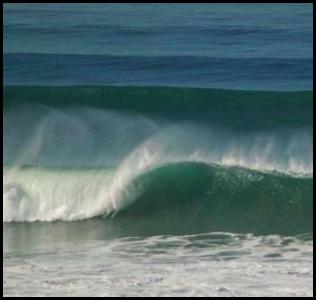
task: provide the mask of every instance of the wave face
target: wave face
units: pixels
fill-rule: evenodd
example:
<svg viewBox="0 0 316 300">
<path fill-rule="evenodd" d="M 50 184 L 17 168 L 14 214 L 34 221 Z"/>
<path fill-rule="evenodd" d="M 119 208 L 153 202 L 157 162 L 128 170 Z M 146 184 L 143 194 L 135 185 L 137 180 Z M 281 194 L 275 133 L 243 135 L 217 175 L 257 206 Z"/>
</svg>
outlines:
<svg viewBox="0 0 316 300">
<path fill-rule="evenodd" d="M 191 233 L 215 230 L 220 231 L 287 234 L 312 232 L 313 183 L 312 92 L 250 92 L 184 88 L 114 87 L 4 87 L 4 135 L 3 222 L 46 221 L 72 221 L 103 217 L 109 226 L 137 233 L 147 231 L 158 233 Z"/>
<path fill-rule="evenodd" d="M 158 168 L 139 177 L 133 183 L 138 191 L 137 198 L 132 204 L 118 213 L 118 217 L 128 217 L 134 220 L 149 216 L 163 227 L 163 231 L 167 234 L 170 229 L 180 225 L 185 232 L 206 230 L 215 231 L 269 233 L 278 233 L 289 234 L 307 232 L 312 231 L 312 178 L 301 179 L 275 174 L 268 174 L 237 168 L 225 168 L 197 163 L 182 163 L 168 165 Z M 286 218 L 281 217 L 286 214 Z"/>
</svg>

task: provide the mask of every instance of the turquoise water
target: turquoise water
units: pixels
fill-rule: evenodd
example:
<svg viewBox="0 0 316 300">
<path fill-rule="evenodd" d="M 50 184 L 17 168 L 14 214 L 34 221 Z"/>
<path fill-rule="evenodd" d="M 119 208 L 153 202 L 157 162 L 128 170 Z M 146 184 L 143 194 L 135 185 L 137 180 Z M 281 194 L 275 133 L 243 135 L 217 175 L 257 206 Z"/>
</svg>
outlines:
<svg viewBox="0 0 316 300">
<path fill-rule="evenodd" d="M 4 296 L 301 296 L 313 296 L 313 103 L 312 80 L 312 6 L 308 4 L 190 4 L 18 4 L 5 4 L 4 9 L 4 89 L 3 106 L 4 128 L 3 188 Z"/>
</svg>

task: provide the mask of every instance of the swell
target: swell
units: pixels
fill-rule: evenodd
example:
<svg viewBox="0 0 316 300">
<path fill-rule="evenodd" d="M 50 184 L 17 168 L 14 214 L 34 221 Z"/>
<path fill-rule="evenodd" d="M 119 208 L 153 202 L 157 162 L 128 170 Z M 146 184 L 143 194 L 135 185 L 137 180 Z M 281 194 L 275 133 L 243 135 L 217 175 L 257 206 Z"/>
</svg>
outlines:
<svg viewBox="0 0 316 300">
<path fill-rule="evenodd" d="M 181 56 L 177 54 L 169 56 L 150 56 L 124 55 L 120 56 L 110 55 L 80 55 L 13 53 L 4 55 L 4 85 L 56 85 L 60 86 L 79 85 L 111 85 L 144 86 L 168 86 L 209 87 L 237 89 L 268 90 L 284 91 L 291 90 L 312 90 L 312 59 L 306 58 L 292 58 L 288 59 L 264 57 L 256 58 L 238 58 L 216 57 Z"/>
<path fill-rule="evenodd" d="M 4 186 L 4 221 L 69 220 L 88 219 L 104 215 L 109 226 L 120 227 L 123 231 L 132 226 L 135 234 L 153 232 L 157 234 L 192 233 L 211 231 L 223 231 L 265 234 L 283 234 L 288 235 L 312 232 L 313 212 L 313 182 L 311 177 L 295 177 L 278 173 L 270 173 L 235 167 L 226 167 L 198 162 L 178 162 L 159 165 L 134 174 L 118 185 L 119 172 L 112 169 L 67 169 L 61 170 L 53 169 L 24 168 L 17 170 L 5 169 L 5 175 L 8 179 Z M 10 178 L 10 171 L 14 176 Z"/>
<path fill-rule="evenodd" d="M 285 127 L 312 127 L 313 117 L 313 99 L 311 91 L 295 92 L 287 92 L 239 91 L 193 88 L 145 87 L 120 87 L 82 86 L 60 87 L 4 86 L 3 107 L 4 113 L 27 107 L 46 107 L 63 110 L 75 107 L 88 107 L 99 109 L 144 114 L 150 117 L 156 117 L 176 121 L 200 121 L 210 123 L 215 126 L 239 128 L 248 130 L 252 130 Z"/>
</svg>

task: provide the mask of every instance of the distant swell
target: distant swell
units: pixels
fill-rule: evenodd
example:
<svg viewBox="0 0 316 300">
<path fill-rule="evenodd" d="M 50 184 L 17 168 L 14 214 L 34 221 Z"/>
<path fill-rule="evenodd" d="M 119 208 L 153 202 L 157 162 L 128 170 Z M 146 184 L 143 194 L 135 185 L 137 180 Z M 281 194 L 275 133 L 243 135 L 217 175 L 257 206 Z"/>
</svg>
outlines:
<svg viewBox="0 0 316 300">
<path fill-rule="evenodd" d="M 232 128 L 247 131 L 294 128 L 312 128 L 313 120 L 313 91 L 288 92 L 242 91 L 196 88 L 159 87 L 107 86 L 71 86 L 67 87 L 41 86 L 4 86 L 3 108 L 6 116 L 10 117 L 12 113 L 23 113 L 18 122 L 22 122 L 24 118 L 29 122 L 34 122 L 35 117 L 38 120 L 50 114 L 53 110 L 70 114 L 74 112 L 76 117 L 85 117 L 83 113 L 88 113 L 86 108 L 97 110 L 108 110 L 120 113 L 139 114 L 156 120 L 186 121 L 201 122 L 224 128 Z M 78 109 L 86 110 L 79 115 Z M 33 117 L 29 114 L 31 110 Z"/>
<path fill-rule="evenodd" d="M 67 85 L 117 85 L 176 86 L 211 87 L 223 88 L 227 87 L 239 89 L 282 90 L 312 90 L 312 58 L 292 58 L 250 57 L 242 58 L 197 56 L 193 55 L 183 55 L 165 56 L 123 55 L 119 56 L 113 55 L 85 55 L 63 54 L 19 53 L 5 53 L 4 58 L 4 72 L 5 84 L 16 85 Z"/>
</svg>

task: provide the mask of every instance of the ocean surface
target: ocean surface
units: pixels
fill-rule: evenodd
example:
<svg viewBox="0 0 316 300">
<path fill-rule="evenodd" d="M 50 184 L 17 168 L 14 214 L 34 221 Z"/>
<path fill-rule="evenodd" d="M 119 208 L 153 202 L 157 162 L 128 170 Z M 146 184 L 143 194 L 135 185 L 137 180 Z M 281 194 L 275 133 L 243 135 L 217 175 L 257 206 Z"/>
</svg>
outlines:
<svg viewBox="0 0 316 300">
<path fill-rule="evenodd" d="M 312 27 L 313 17 L 311 4 L 5 4 L 4 8 L 3 179 L 3 296 L 219 296 L 313 296 L 313 46 Z"/>
</svg>

